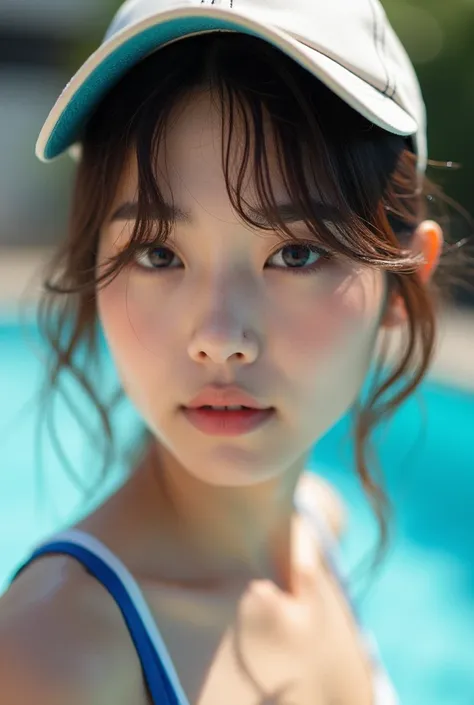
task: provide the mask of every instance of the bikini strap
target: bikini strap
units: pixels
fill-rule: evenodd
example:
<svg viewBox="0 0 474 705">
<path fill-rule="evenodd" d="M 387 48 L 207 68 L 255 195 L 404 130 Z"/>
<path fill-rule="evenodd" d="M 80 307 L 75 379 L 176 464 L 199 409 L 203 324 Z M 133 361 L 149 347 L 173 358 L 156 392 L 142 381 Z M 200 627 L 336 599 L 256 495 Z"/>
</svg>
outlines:
<svg viewBox="0 0 474 705">
<path fill-rule="evenodd" d="M 140 660 L 146 684 L 149 690 L 154 705 L 189 705 L 188 701 L 151 612 L 136 581 L 122 562 L 103 544 L 93 536 L 78 530 L 67 530 L 40 544 L 14 574 L 12 581 L 33 561 L 44 555 L 63 554 L 71 556 L 84 566 L 105 588 L 115 601 L 122 614 Z"/>
</svg>

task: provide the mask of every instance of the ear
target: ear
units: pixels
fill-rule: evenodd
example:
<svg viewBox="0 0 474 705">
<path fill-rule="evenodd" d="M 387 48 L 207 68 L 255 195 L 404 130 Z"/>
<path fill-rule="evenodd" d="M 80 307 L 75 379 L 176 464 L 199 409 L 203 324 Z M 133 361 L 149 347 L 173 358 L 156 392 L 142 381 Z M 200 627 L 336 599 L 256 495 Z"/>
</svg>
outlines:
<svg viewBox="0 0 474 705">
<path fill-rule="evenodd" d="M 443 233 L 441 228 L 436 222 L 429 220 L 425 220 L 419 225 L 414 234 L 411 247 L 414 253 L 423 255 L 423 262 L 420 266 L 418 273 L 423 283 L 427 283 L 435 272 L 439 262 L 443 246 Z M 402 297 L 395 293 L 390 296 L 381 325 L 387 328 L 392 328 L 400 325 L 406 321 L 406 311 Z"/>
</svg>

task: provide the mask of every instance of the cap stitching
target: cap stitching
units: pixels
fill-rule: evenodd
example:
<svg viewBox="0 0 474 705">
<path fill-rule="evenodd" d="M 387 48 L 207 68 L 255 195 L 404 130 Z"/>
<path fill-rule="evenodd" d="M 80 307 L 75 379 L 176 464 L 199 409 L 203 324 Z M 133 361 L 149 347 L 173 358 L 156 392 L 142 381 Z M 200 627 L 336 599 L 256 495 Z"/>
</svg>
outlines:
<svg viewBox="0 0 474 705">
<path fill-rule="evenodd" d="M 387 87 L 383 90 L 369 81 L 365 77 L 363 78 L 355 71 L 336 59 L 331 54 L 324 52 L 320 47 L 316 51 L 323 56 L 329 59 L 339 66 L 345 69 L 349 73 L 358 78 L 366 84 L 381 94 L 386 96 Z M 298 38 L 298 42 L 306 47 L 314 50 L 314 47 L 309 44 L 305 42 L 300 38 Z"/>
<path fill-rule="evenodd" d="M 392 76 L 393 82 L 393 86 L 390 94 L 390 98 L 394 98 L 397 92 L 397 73 L 395 72 L 394 71 Z M 384 42 L 383 46 L 384 50 L 384 55 L 385 53 L 385 42 L 387 33 L 385 27 L 384 34 Z"/>
<path fill-rule="evenodd" d="M 388 94 L 389 98 L 394 98 L 397 91 L 397 76 L 396 72 L 390 73 L 387 68 L 388 74 L 393 83 L 392 87 Z M 384 22 L 383 26 L 382 51 L 385 58 L 386 56 L 386 46 L 387 30 L 387 26 Z M 385 10 L 384 13 L 385 15 Z"/>
<path fill-rule="evenodd" d="M 377 15 L 379 30 L 379 35 L 378 54 L 380 58 L 381 63 L 385 72 L 387 81 L 386 91 L 386 95 L 389 95 L 391 91 L 391 74 L 386 63 L 385 48 L 385 25 L 376 5 L 373 0 L 374 11 Z"/>
<path fill-rule="evenodd" d="M 372 13 L 374 24 L 373 28 L 374 30 L 373 35 L 376 52 L 381 64 L 385 74 L 386 82 L 383 94 L 386 95 L 390 87 L 390 75 L 388 71 L 384 60 L 380 50 L 380 42 L 378 32 L 378 15 L 376 10 L 375 5 L 373 0 L 369 0 L 370 5 Z"/>
</svg>

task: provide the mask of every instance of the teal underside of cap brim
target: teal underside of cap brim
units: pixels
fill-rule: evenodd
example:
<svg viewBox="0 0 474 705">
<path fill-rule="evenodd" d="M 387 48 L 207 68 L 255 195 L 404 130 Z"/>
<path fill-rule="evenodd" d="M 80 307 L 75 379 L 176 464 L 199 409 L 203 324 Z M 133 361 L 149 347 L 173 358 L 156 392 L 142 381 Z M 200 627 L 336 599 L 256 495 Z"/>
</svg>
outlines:
<svg viewBox="0 0 474 705">
<path fill-rule="evenodd" d="M 258 36 L 258 34 L 238 24 L 214 18 L 191 17 L 175 19 L 146 28 L 140 33 L 129 38 L 101 62 L 78 89 L 57 121 L 44 149 L 44 158 L 51 161 L 79 140 L 84 124 L 103 97 L 134 65 L 164 44 L 183 37 L 201 32 L 225 30 L 231 30 Z"/>
</svg>

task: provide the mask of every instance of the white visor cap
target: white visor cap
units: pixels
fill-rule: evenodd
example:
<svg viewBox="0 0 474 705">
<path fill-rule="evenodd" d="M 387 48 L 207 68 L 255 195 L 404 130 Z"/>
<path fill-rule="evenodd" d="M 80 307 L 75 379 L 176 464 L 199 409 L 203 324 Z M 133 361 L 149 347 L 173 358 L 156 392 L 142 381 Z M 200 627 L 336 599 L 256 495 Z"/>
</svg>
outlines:
<svg viewBox="0 0 474 705">
<path fill-rule="evenodd" d="M 36 156 L 43 161 L 49 161 L 80 144 L 83 128 L 106 93 L 138 62 L 169 43 L 192 35 L 218 31 L 229 31 L 249 34 L 269 42 L 310 72 L 349 105 L 371 122 L 392 133 L 410 137 L 418 159 L 418 171 L 425 172 L 427 157 L 425 106 L 415 71 L 406 51 L 394 31 L 379 0 L 127 0 L 115 15 L 101 44 L 76 73 L 61 94 L 43 126 L 36 145 Z"/>
</svg>

